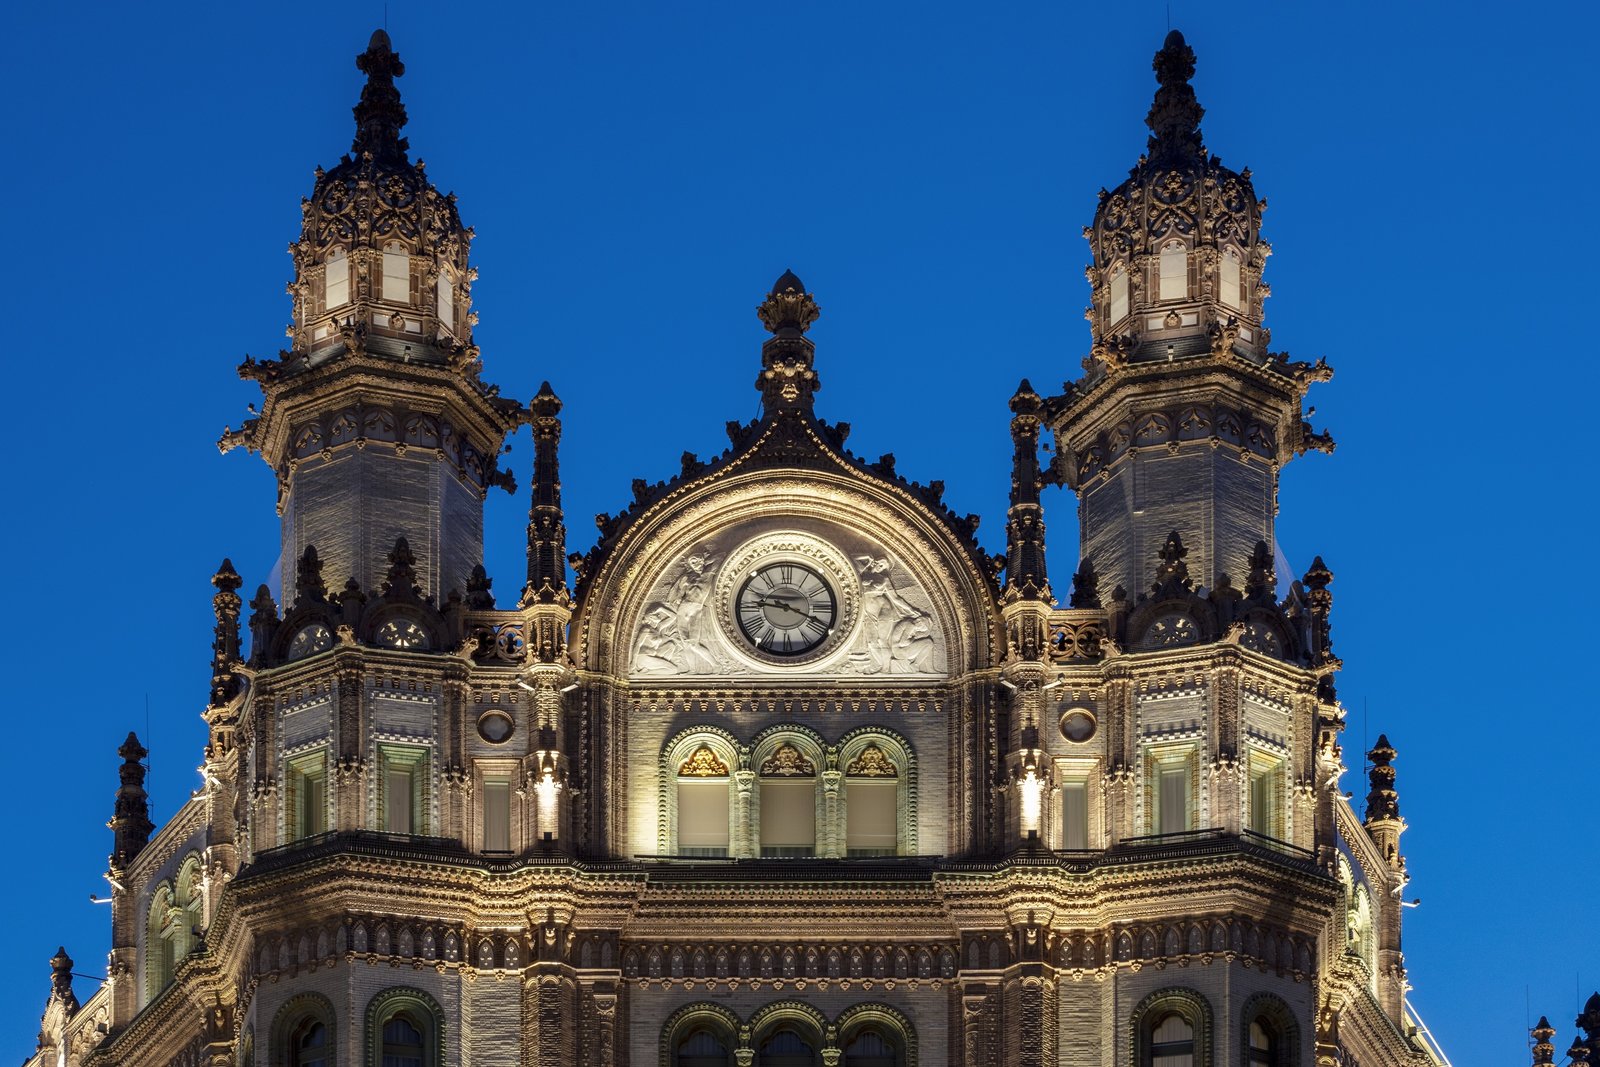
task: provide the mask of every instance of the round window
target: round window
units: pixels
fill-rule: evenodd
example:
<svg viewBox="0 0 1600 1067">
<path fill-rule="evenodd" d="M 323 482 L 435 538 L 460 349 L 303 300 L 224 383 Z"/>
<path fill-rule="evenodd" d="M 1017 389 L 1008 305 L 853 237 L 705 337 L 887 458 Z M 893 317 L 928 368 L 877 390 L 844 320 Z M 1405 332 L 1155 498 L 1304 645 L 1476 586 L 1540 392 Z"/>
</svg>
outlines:
<svg viewBox="0 0 1600 1067">
<path fill-rule="evenodd" d="M 1088 742 L 1097 732 L 1097 723 L 1093 715 L 1082 709 L 1070 709 L 1062 716 L 1060 724 L 1061 733 L 1067 741 L 1075 743 Z"/>
<path fill-rule="evenodd" d="M 478 721 L 478 732 L 483 739 L 491 743 L 502 743 L 510 737 L 514 729 L 514 722 L 506 713 L 496 710 L 491 710 L 484 713 Z"/>
</svg>

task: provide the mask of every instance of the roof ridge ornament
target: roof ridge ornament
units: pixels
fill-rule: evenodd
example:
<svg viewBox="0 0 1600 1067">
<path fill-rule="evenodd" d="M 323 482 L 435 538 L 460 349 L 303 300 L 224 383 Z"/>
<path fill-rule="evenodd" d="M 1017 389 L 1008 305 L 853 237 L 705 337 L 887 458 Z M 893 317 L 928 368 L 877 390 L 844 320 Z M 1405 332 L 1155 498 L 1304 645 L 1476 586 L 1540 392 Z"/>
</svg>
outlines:
<svg viewBox="0 0 1600 1067">
<path fill-rule="evenodd" d="M 1155 162 L 1179 162 L 1189 159 L 1204 159 L 1205 151 L 1202 141 L 1200 125 L 1204 112 L 1189 81 L 1195 73 L 1195 53 L 1178 30 L 1171 30 L 1167 36 L 1161 49 L 1154 55 L 1153 68 L 1160 84 L 1145 122 L 1152 132 L 1148 140 L 1148 158 Z"/>
<path fill-rule="evenodd" d="M 762 349 L 762 371 L 755 385 L 763 394 L 765 416 L 784 409 L 801 409 L 809 414 L 813 395 L 821 386 L 814 369 L 814 344 L 803 335 L 820 315 L 820 308 L 799 277 L 787 269 L 778 279 L 757 311 L 762 323 L 774 336 L 764 343 Z"/>
<path fill-rule="evenodd" d="M 404 161 L 409 144 L 399 131 L 409 121 L 393 78 L 403 76 L 405 67 L 398 54 L 393 51 L 388 34 L 381 27 L 372 34 L 366 51 L 356 57 L 356 65 L 368 78 L 354 111 L 357 128 L 351 151 L 358 159 L 368 153 L 376 160 Z"/>
</svg>

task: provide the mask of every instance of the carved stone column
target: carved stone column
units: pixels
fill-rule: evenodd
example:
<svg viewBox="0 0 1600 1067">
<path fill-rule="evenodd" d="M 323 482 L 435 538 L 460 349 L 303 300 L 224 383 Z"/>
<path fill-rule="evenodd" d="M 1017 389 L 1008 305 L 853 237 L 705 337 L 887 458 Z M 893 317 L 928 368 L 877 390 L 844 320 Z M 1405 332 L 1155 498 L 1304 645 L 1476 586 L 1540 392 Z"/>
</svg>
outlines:
<svg viewBox="0 0 1600 1067">
<path fill-rule="evenodd" d="M 846 852 L 846 835 L 844 829 L 844 802 L 842 796 L 843 774 L 837 770 L 827 770 L 821 774 L 823 795 L 822 810 L 823 833 L 819 842 L 821 855 L 826 858 L 842 858 Z"/>
<path fill-rule="evenodd" d="M 735 811 L 737 821 L 730 833 L 733 854 L 735 858 L 752 858 L 759 853 L 759 829 L 754 824 L 754 790 L 756 775 L 753 770 L 741 769 L 733 773 L 734 784 L 737 791 Z"/>
<path fill-rule="evenodd" d="M 336 812 L 336 830 L 355 830 L 364 828 L 366 820 L 365 805 L 366 765 L 361 724 L 363 674 L 360 659 L 354 655 L 341 658 L 336 669 L 336 690 L 335 723 L 338 749 L 333 769 Z"/>
<path fill-rule="evenodd" d="M 1232 663 L 1216 665 L 1210 683 L 1213 738 L 1212 760 L 1211 809 L 1209 822 L 1200 824 L 1223 828 L 1227 833 L 1237 834 L 1244 828 L 1243 807 L 1244 784 L 1249 772 L 1247 757 L 1241 749 L 1240 671 Z"/>
<path fill-rule="evenodd" d="M 960 994 L 960 1034 L 961 1050 L 958 1062 L 962 1067 L 1000 1067 L 999 1050 L 996 1042 L 998 1027 L 998 999 L 992 987 L 980 982 L 964 982 Z"/>
</svg>

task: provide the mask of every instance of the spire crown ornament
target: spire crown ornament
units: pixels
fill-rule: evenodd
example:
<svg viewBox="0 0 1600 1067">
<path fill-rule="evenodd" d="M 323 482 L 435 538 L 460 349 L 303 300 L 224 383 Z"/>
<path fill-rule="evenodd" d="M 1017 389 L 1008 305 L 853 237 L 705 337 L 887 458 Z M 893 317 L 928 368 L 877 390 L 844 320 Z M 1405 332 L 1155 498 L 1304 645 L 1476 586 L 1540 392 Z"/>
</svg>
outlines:
<svg viewBox="0 0 1600 1067">
<path fill-rule="evenodd" d="M 1380 734 L 1375 746 L 1366 754 L 1372 765 L 1369 774 L 1370 790 L 1367 799 L 1366 822 L 1398 819 L 1400 814 L 1397 792 L 1395 788 L 1396 772 L 1392 765 L 1397 752 L 1390 744 L 1385 734 Z"/>
<path fill-rule="evenodd" d="M 776 281 L 763 303 L 758 306 L 758 316 L 769 331 L 778 336 L 801 336 L 820 316 L 820 309 L 798 276 L 787 269 Z"/>
<path fill-rule="evenodd" d="M 388 33 L 380 28 L 372 34 L 366 51 L 356 58 L 356 65 L 368 78 L 354 111 L 357 129 L 351 150 L 358 158 L 368 154 L 377 161 L 404 162 L 409 145 L 399 132 L 408 119 L 394 80 L 405 73 L 405 67 L 398 54 L 393 51 Z"/>
<path fill-rule="evenodd" d="M 773 334 L 762 346 L 762 371 L 755 385 L 763 394 L 764 410 L 768 415 L 785 410 L 796 409 L 809 412 L 813 395 L 821 386 L 814 369 L 814 345 L 804 334 L 820 315 L 820 308 L 799 278 L 787 269 L 775 283 L 766 298 L 756 309 L 764 326 Z"/>
<path fill-rule="evenodd" d="M 1205 154 L 1201 137 L 1200 122 L 1205 112 L 1189 82 L 1196 70 L 1196 55 L 1179 30 L 1171 30 L 1167 36 L 1161 49 L 1155 55 L 1152 66 L 1160 86 L 1145 121 L 1152 132 L 1147 142 L 1150 160 L 1168 163 L 1193 158 L 1203 159 Z"/>
</svg>

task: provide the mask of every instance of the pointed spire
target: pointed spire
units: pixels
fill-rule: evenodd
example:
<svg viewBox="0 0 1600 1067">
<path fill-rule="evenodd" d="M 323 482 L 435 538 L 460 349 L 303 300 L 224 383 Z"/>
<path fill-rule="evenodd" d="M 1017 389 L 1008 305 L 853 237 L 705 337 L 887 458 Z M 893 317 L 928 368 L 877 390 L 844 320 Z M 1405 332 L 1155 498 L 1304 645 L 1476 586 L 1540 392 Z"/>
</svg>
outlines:
<svg viewBox="0 0 1600 1067">
<path fill-rule="evenodd" d="M 527 553 L 528 565 L 527 582 L 522 595 L 522 606 L 537 602 L 567 602 L 567 570 L 565 558 L 565 531 L 559 472 L 559 445 L 562 427 L 559 415 L 563 405 L 546 380 L 529 406 L 535 447 L 534 470 L 529 517 Z"/>
<path fill-rule="evenodd" d="M 1159 85 L 1145 123 L 1152 132 L 1148 140 L 1148 157 L 1155 162 L 1176 163 L 1205 157 L 1199 125 L 1204 113 L 1189 82 L 1195 72 L 1195 53 L 1187 44 L 1181 32 L 1173 29 L 1167 36 L 1161 50 L 1155 54 L 1153 65 Z"/>
<path fill-rule="evenodd" d="M 1568 1049 L 1569 1067 L 1586 1067 L 1591 1058 L 1590 1048 L 1581 1037 L 1575 1036 L 1572 1046 Z"/>
<path fill-rule="evenodd" d="M 1040 501 L 1042 481 L 1038 458 L 1039 438 L 1044 402 L 1024 378 L 1010 401 L 1012 438 L 1014 451 L 1007 533 L 1006 593 L 1011 598 L 1050 600 L 1045 553 L 1045 528 Z"/>
<path fill-rule="evenodd" d="M 119 771 L 120 785 L 116 795 L 113 817 L 107 825 L 114 833 L 114 849 L 109 861 L 114 870 L 124 870 L 145 846 L 154 827 L 149 818 L 147 794 L 144 787 L 146 769 L 141 761 L 149 754 L 131 731 L 118 751 L 124 762 Z"/>
<path fill-rule="evenodd" d="M 1385 734 L 1381 734 L 1374 748 L 1367 753 L 1367 757 L 1372 764 L 1369 774 L 1370 791 L 1368 795 L 1365 821 L 1369 823 L 1381 819 L 1399 819 L 1398 793 L 1395 789 L 1396 772 L 1392 765 L 1397 752 L 1390 744 Z"/>
<path fill-rule="evenodd" d="M 52 971 L 51 986 L 51 1000 L 61 1002 L 66 1005 L 69 1014 L 77 1008 L 78 1002 L 72 989 L 72 969 L 75 964 L 62 945 L 50 961 Z"/>
<path fill-rule="evenodd" d="M 211 706 L 223 705 L 238 692 L 239 682 L 232 666 L 240 658 L 240 610 L 242 602 L 236 591 L 242 586 L 242 580 L 229 559 L 225 558 L 210 581 L 217 590 L 212 600 L 215 618 L 212 663 Z"/>
<path fill-rule="evenodd" d="M 1246 582 L 1245 591 L 1246 598 L 1253 601 L 1269 602 L 1275 597 L 1276 581 L 1272 553 L 1264 540 L 1258 540 L 1248 561 L 1250 569 Z"/>
<path fill-rule="evenodd" d="M 492 580 L 487 574 L 483 564 L 479 563 L 475 565 L 467 580 L 465 602 L 467 607 L 474 610 L 492 610 L 496 604 L 492 590 Z"/>
<path fill-rule="evenodd" d="M 296 574 L 296 593 L 295 606 L 300 607 L 324 602 L 326 598 L 326 588 L 322 574 L 322 564 L 314 546 L 308 542 L 298 562 Z"/>
<path fill-rule="evenodd" d="M 782 408 L 799 407 L 809 411 L 812 396 L 820 385 L 814 370 L 814 344 L 803 335 L 820 315 L 820 308 L 799 278 L 787 269 L 775 283 L 763 303 L 758 306 L 758 315 L 765 326 L 774 336 L 764 343 L 762 351 L 762 372 L 755 385 L 763 393 L 765 412 L 769 415 Z"/>
<path fill-rule="evenodd" d="M 1098 592 L 1098 577 L 1093 567 L 1092 561 L 1085 557 L 1080 561 L 1079 569 L 1074 576 L 1069 606 L 1074 609 L 1101 609 L 1102 605 Z"/>
<path fill-rule="evenodd" d="M 416 573 L 414 567 L 416 560 L 405 537 L 397 537 L 394 547 L 388 557 L 391 566 L 381 592 L 384 597 L 393 599 L 418 598 L 422 595 L 420 588 L 416 583 Z"/>
<path fill-rule="evenodd" d="M 1155 581 L 1152 588 L 1152 596 L 1157 599 L 1172 596 L 1179 596 L 1192 592 L 1193 586 L 1184 560 L 1188 553 L 1177 530 L 1173 530 L 1157 554 L 1161 561 L 1156 570 Z"/>
<path fill-rule="evenodd" d="M 399 133 L 408 119 L 393 79 L 405 73 L 404 64 L 391 47 L 390 39 L 384 30 L 378 28 L 371 36 L 367 50 L 356 58 L 356 65 L 368 78 L 354 112 L 357 128 L 352 150 L 357 159 L 369 152 L 376 161 L 404 161 L 408 143 Z"/>
<path fill-rule="evenodd" d="M 1554 1037 L 1555 1031 L 1545 1016 L 1541 1016 L 1536 1026 L 1531 1030 L 1531 1034 L 1535 1041 L 1532 1064 L 1536 1067 L 1553 1064 L 1555 1048 L 1550 1039 Z"/>
<path fill-rule="evenodd" d="M 1309 628 L 1308 643 L 1313 667 L 1338 666 L 1331 644 L 1331 625 L 1330 621 L 1332 597 L 1329 587 L 1334 576 L 1318 555 L 1302 580 L 1309 614 Z M 1334 698 L 1332 675 L 1330 671 L 1323 675 L 1319 689 L 1319 699 L 1330 703 Z"/>
</svg>

